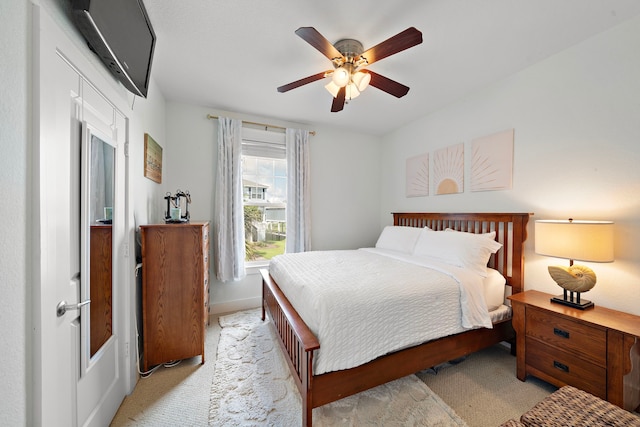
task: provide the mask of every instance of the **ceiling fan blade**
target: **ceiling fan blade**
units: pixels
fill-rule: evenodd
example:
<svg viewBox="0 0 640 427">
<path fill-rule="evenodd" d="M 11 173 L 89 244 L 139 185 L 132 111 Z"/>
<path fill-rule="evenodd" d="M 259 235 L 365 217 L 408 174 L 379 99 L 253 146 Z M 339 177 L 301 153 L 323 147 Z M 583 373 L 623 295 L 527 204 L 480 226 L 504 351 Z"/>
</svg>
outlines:
<svg viewBox="0 0 640 427">
<path fill-rule="evenodd" d="M 343 110 L 345 102 L 346 94 L 346 89 L 345 87 L 341 87 L 337 95 L 333 100 L 331 108 L 331 112 L 338 112 L 342 110 Z"/>
<path fill-rule="evenodd" d="M 279 87 L 277 89 L 278 92 L 283 93 L 296 88 L 313 82 L 324 78 L 327 72 L 326 71 L 295 81 Z"/>
<path fill-rule="evenodd" d="M 362 53 L 359 58 L 365 58 L 368 65 L 392 55 L 422 43 L 422 33 L 414 27 L 411 27 L 384 41 Z"/>
<path fill-rule="evenodd" d="M 294 32 L 300 37 L 319 51 L 329 59 L 332 60 L 335 58 L 342 58 L 343 56 L 330 42 L 313 27 L 300 27 Z"/>
<path fill-rule="evenodd" d="M 371 80 L 369 84 L 398 98 L 402 97 L 407 94 L 410 88 L 406 86 L 388 78 L 376 73 L 369 70 L 363 70 L 371 75 Z"/>
</svg>

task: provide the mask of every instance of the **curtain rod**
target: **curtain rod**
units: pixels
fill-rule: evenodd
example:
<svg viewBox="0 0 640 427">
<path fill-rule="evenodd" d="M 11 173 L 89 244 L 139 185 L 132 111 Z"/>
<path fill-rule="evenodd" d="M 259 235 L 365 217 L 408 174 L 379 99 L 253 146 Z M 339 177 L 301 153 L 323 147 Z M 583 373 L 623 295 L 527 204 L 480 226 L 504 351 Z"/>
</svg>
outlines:
<svg viewBox="0 0 640 427">
<path fill-rule="evenodd" d="M 243 120 L 242 122 L 248 124 L 273 128 L 280 129 L 286 129 L 286 127 L 279 126 L 275 125 L 271 125 L 267 124 Z M 218 119 L 219 117 L 214 115 L 208 114 L 207 117 L 209 119 Z M 309 131 L 309 135 L 310 134 L 314 136 L 316 135 L 316 131 Z"/>
</svg>

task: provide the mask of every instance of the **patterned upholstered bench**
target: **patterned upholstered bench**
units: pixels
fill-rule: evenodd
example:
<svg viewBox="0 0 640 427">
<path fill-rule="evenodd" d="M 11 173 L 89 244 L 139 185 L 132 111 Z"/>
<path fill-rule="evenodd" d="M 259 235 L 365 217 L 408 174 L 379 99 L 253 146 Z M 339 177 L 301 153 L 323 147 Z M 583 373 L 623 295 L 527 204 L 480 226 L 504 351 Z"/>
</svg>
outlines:
<svg viewBox="0 0 640 427">
<path fill-rule="evenodd" d="M 547 397 L 521 416 L 520 420 L 509 420 L 501 425 L 501 427 L 527 427 L 542 426 L 546 427 L 559 426 L 577 427 L 608 426 L 640 427 L 640 417 L 579 389 L 569 386 L 564 386 Z"/>
</svg>

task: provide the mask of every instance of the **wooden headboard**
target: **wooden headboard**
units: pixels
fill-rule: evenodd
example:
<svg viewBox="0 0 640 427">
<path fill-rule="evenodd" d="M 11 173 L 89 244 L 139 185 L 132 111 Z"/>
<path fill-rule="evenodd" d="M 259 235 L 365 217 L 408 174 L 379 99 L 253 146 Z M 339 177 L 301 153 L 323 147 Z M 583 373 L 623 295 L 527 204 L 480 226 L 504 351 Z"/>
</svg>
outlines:
<svg viewBox="0 0 640 427">
<path fill-rule="evenodd" d="M 440 231 L 448 228 L 458 231 L 476 233 L 496 232 L 496 240 L 504 246 L 489 260 L 489 267 L 496 269 L 507 279 L 507 283 L 512 289 L 512 294 L 522 292 L 524 285 L 524 243 L 527 237 L 527 225 L 530 215 L 529 213 L 431 213 L 418 212 L 414 213 L 393 213 L 394 225 L 398 226 L 423 227 L 428 227 L 435 231 Z"/>
</svg>

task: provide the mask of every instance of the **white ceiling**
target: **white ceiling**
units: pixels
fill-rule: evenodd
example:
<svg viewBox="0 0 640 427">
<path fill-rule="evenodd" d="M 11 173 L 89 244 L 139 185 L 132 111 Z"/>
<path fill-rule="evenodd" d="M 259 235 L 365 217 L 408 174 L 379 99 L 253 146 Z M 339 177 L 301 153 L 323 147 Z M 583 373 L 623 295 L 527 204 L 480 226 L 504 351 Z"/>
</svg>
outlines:
<svg viewBox="0 0 640 427">
<path fill-rule="evenodd" d="M 351 1 L 329 0 L 143 0 L 157 36 L 152 74 L 167 101 L 176 101 L 228 111 L 307 124 L 324 124 L 372 134 L 382 134 L 466 96 L 471 93 L 618 24 L 640 13 L 640 0 L 365 0 Z M 324 81 L 318 81 L 285 93 L 277 93 L 276 87 L 331 68 L 330 60 L 293 33 L 300 26 L 313 26 L 332 43 L 343 38 L 355 38 L 367 49 L 412 26 L 423 32 L 424 43 L 372 64 L 369 69 L 411 87 L 407 96 L 398 99 L 371 86 L 337 113 L 330 113 L 332 97 L 324 88 Z"/>
</svg>

